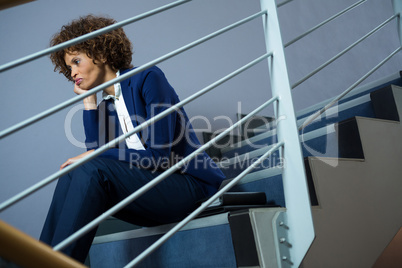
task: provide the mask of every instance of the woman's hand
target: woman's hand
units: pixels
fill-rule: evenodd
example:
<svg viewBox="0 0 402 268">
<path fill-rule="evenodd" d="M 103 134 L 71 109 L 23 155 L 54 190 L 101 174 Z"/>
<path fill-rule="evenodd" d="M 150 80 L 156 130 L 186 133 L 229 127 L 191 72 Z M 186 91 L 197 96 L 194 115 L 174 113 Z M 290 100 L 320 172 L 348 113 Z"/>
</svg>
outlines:
<svg viewBox="0 0 402 268">
<path fill-rule="evenodd" d="M 77 161 L 93 152 L 95 150 L 93 149 L 76 156 L 77 157 L 70 158 L 64 163 L 60 166 L 60 170 L 71 164 L 72 164 Z"/>
<path fill-rule="evenodd" d="M 89 96 L 84 99 L 83 98 L 84 107 L 85 105 L 85 110 L 96 110 L 97 108 L 97 99 L 96 94 L 92 94 L 94 95 Z M 81 89 L 78 85 L 75 84 L 74 88 L 74 92 L 78 95 L 80 95 L 87 92 L 88 90 Z"/>
</svg>

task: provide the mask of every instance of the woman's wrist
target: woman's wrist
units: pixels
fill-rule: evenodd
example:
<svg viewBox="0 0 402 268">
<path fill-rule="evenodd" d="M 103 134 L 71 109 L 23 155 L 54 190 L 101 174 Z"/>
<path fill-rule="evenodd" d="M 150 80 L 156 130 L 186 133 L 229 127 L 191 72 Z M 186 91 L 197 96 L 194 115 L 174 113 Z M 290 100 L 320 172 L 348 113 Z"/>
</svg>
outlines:
<svg viewBox="0 0 402 268">
<path fill-rule="evenodd" d="M 97 99 L 95 94 L 93 95 L 92 95 L 84 99 L 83 101 L 85 108 L 85 110 L 96 110 L 97 108 Z"/>
</svg>

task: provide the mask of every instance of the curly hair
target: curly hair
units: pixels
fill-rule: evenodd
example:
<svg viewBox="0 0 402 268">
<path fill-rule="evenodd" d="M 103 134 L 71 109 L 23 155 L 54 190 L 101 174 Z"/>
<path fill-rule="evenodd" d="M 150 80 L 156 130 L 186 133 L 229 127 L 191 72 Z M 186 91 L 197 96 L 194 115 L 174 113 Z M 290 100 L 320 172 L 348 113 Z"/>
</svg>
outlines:
<svg viewBox="0 0 402 268">
<path fill-rule="evenodd" d="M 106 60 L 106 63 L 109 64 L 114 71 L 127 68 L 132 68 L 131 62 L 132 58 L 132 45 L 130 41 L 127 37 L 123 29 L 120 28 L 107 33 L 51 54 L 50 58 L 55 67 L 54 70 L 64 75 L 68 80 L 73 81 L 71 77 L 71 71 L 67 66 L 64 59 L 66 53 L 77 52 L 87 53 L 85 54 L 94 61 Z M 61 30 L 53 36 L 50 42 L 51 47 L 80 36 L 97 30 L 116 23 L 115 19 L 91 15 L 87 15 L 71 22 L 69 24 L 62 26 Z"/>
</svg>

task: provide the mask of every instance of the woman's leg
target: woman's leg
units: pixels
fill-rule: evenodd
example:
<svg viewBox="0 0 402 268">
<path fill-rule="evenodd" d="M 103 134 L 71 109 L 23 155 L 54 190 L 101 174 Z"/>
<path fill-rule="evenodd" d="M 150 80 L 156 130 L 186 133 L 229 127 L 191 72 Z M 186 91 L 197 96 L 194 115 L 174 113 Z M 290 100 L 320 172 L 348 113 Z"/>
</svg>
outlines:
<svg viewBox="0 0 402 268">
<path fill-rule="evenodd" d="M 153 188 L 144 194 L 113 216 L 136 225 L 145 226 L 152 226 L 170 223 L 179 221 L 196 209 L 198 202 L 206 197 L 202 189 L 196 180 L 192 176 L 174 173 L 162 181 Z M 140 173 L 135 178 L 141 178 L 142 182 L 138 185 L 132 184 L 120 185 L 116 188 L 111 196 L 117 198 L 112 201 L 115 205 L 127 196 L 139 189 L 143 185 L 160 175 L 163 172 L 152 172 L 148 170 L 142 170 L 134 167 L 132 170 L 133 173 Z"/>
<path fill-rule="evenodd" d="M 104 189 L 105 181 L 101 172 L 103 163 L 96 160 L 92 160 L 60 178 L 56 187 L 51 205 L 41 235 L 40 240 L 52 246 L 55 246 L 99 215 L 106 209 L 107 199 Z M 95 229 L 74 243 L 62 250 L 66 254 L 84 263 L 88 251 L 96 231 Z"/>
<path fill-rule="evenodd" d="M 70 184 L 70 177 L 69 179 L 70 174 L 67 174 L 59 179 L 56 187 L 54 193 L 53 199 L 50 206 L 49 211 L 48 215 L 45 222 L 40 236 L 40 240 L 50 245 L 52 244 L 53 237 L 58 224 L 61 213 L 63 209 L 64 202 L 66 198 Z"/>
<path fill-rule="evenodd" d="M 59 243 L 105 211 L 109 208 L 146 184 L 161 173 L 135 168 L 130 168 L 129 164 L 115 160 L 100 158 L 96 158 L 83 165 L 61 178 L 56 188 L 47 219 L 40 239 L 54 247 Z M 196 202 L 206 196 L 192 177 L 180 174 L 173 174 L 159 184 L 154 188 L 140 197 L 121 211 L 116 214 L 117 217 L 138 225 L 151 226 L 176 221 L 182 218 L 195 208 Z M 94 230 L 61 251 L 83 263 L 91 245 L 96 230 Z"/>
</svg>

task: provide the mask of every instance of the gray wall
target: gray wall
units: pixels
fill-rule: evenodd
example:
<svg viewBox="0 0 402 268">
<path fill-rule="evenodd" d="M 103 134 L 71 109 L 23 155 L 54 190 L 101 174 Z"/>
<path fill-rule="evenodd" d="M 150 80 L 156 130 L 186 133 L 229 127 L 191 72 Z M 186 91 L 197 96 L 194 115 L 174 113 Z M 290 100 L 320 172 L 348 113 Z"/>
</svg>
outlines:
<svg viewBox="0 0 402 268">
<path fill-rule="evenodd" d="M 0 141 L 0 202 L 9 198 L 56 171 L 65 160 L 85 151 L 77 145 L 83 141 L 83 135 L 80 112 L 73 113 L 76 105 Z M 122 0 L 118 1 L 94 0 L 71 0 L 62 5 L 60 1 L 42 0 L 0 11 L 0 65 L 47 47 L 51 36 L 64 24 L 81 15 L 89 14 L 107 14 L 120 21 L 167 3 L 161 0 Z M 133 63 L 138 66 L 218 29 L 259 11 L 259 0 L 204 0 L 191 2 L 160 15 L 146 19 L 124 28 L 134 45 L 135 52 Z M 265 47 L 263 38 L 261 20 L 258 19 L 166 62 L 159 64 L 182 99 L 199 90 L 264 53 Z M 0 129 L 3 129 L 74 96 L 73 87 L 66 79 L 54 72 L 48 56 L 0 74 L 0 92 L 2 99 Z M 362 6 L 286 49 L 289 73 L 292 84 L 393 14 L 391 0 L 371 0 Z M 294 99 L 296 111 L 336 95 L 348 87 L 375 65 L 399 46 L 395 21 L 342 58 L 294 90 Z M 234 122 L 238 111 L 246 113 L 270 97 L 266 63 L 261 63 L 245 73 L 217 88 L 214 92 L 187 106 L 186 110 L 190 117 L 203 116 L 211 122 L 211 130 L 218 130 Z M 327 18 L 355 2 L 351 0 L 298 0 L 278 9 L 284 42 L 288 41 Z M 0 218 L 33 236 L 38 237 L 47 212 L 55 184 L 53 183 L 23 201 L 1 213 Z M 371 81 L 399 71 L 402 57 L 401 52 L 365 82 Z M 209 127 L 206 121 L 194 118 L 193 125 L 201 131 Z M 65 128 L 65 122 L 70 114 L 74 115 Z M 222 115 L 227 116 L 230 120 L 215 118 Z M 262 114 L 269 115 L 273 113 L 269 109 Z"/>
</svg>

